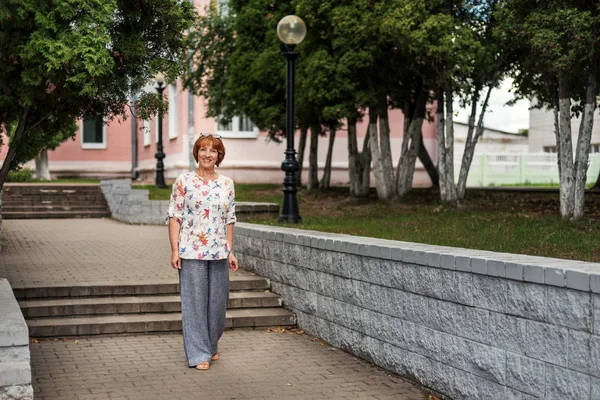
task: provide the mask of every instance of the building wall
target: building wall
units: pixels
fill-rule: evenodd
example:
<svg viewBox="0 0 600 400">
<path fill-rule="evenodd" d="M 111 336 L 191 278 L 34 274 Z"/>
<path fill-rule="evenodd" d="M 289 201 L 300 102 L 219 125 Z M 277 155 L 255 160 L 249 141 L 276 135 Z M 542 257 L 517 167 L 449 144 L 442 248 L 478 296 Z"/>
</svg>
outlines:
<svg viewBox="0 0 600 400">
<path fill-rule="evenodd" d="M 530 112 L 529 147 L 529 152 L 543 152 L 545 148 L 556 146 L 556 140 L 554 130 L 554 115 L 552 110 L 540 109 L 531 109 Z M 594 115 L 594 123 L 591 142 L 592 146 L 591 152 L 600 152 L 600 116 L 596 112 Z M 576 149 L 576 142 L 579 132 L 580 118 L 572 118 L 571 127 L 573 138 L 573 149 Z"/>
</svg>

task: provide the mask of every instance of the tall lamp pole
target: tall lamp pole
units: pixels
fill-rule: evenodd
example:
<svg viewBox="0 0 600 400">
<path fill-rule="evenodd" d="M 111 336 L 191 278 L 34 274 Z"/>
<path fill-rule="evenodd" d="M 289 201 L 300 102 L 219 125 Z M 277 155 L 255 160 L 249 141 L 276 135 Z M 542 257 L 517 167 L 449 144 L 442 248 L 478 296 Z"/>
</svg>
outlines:
<svg viewBox="0 0 600 400">
<path fill-rule="evenodd" d="M 295 62 L 299 54 L 293 50 L 303 40 L 306 35 L 306 26 L 302 19 L 293 15 L 288 15 L 280 20 L 277 27 L 277 33 L 279 38 L 286 46 L 286 50 L 282 53 L 287 61 L 287 69 L 286 132 L 287 146 L 285 152 L 285 159 L 282 163 L 281 167 L 285 174 L 283 191 L 284 197 L 282 213 L 279 217 L 279 222 L 300 223 L 301 219 L 299 212 L 297 198 L 297 190 L 296 173 L 299 169 L 294 143 L 295 124 L 294 121 L 294 94 Z"/>
<path fill-rule="evenodd" d="M 158 122 L 158 131 L 157 152 L 155 153 L 155 157 L 157 160 L 156 169 L 155 184 L 156 188 L 166 188 L 167 186 L 164 179 L 164 166 L 163 159 L 166 157 L 163 151 L 162 130 L 162 107 L 160 107 L 157 114 Z M 160 72 L 155 75 L 156 89 L 158 93 L 161 100 L 165 87 L 163 86 L 165 79 L 164 75 Z"/>
</svg>

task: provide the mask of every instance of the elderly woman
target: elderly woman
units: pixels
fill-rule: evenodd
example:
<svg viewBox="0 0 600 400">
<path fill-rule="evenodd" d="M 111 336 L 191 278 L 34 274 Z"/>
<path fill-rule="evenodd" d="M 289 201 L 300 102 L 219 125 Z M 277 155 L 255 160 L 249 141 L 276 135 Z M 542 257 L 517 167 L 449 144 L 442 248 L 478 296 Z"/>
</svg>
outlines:
<svg viewBox="0 0 600 400">
<path fill-rule="evenodd" d="M 218 342 L 224 331 L 226 316 L 226 309 L 229 293 L 229 274 L 228 267 L 235 273 L 238 268 L 238 262 L 232 251 L 235 217 L 234 185 L 231 179 L 217 173 L 214 169 L 224 160 L 225 148 L 219 135 L 202 134 L 193 146 L 193 153 L 198 166 L 195 170 L 179 175 L 174 184 L 168 212 L 169 238 L 172 252 L 171 266 L 179 271 L 184 347 L 189 366 L 201 370 L 208 370 L 211 362 L 219 359 Z"/>
</svg>

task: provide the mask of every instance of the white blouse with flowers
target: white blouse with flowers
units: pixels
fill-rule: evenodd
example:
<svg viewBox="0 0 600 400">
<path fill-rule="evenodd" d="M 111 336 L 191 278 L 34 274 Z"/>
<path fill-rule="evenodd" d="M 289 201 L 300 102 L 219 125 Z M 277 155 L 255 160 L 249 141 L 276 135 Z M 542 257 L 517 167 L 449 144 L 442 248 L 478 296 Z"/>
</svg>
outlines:
<svg viewBox="0 0 600 400">
<path fill-rule="evenodd" d="M 169 218 L 175 218 L 181 225 L 179 237 L 179 256 L 184 259 L 218 260 L 227 258 L 230 252 L 229 245 L 227 241 L 227 226 L 236 222 L 235 209 L 235 196 L 233 180 L 219 174 L 216 180 L 206 180 L 198 176 L 195 170 L 179 175 L 174 184 L 169 206 L 167 222 Z"/>
</svg>

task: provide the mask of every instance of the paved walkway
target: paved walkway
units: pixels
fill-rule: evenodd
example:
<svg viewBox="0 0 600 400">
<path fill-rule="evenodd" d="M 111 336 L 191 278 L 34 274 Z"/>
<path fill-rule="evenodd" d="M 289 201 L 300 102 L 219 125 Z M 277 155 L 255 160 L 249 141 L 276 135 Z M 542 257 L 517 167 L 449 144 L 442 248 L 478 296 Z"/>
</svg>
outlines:
<svg viewBox="0 0 600 400">
<path fill-rule="evenodd" d="M 220 343 L 221 359 L 213 364 L 209 371 L 198 371 L 188 368 L 183 353 L 182 335 L 178 333 L 84 337 L 64 339 L 45 339 L 30 343 L 35 399 L 250 399 L 273 398 L 300 399 L 379 399 L 422 400 L 427 398 L 427 394 L 403 379 L 333 347 L 305 333 L 245 329 L 227 330 Z M 169 248 L 166 228 L 159 226 L 134 226 L 106 220 L 7 220 L 2 223 L 3 250 L 0 254 L 0 278 L 7 278 L 13 286 L 74 282 L 147 282 L 176 280 L 176 272 L 168 266 Z"/>
</svg>

